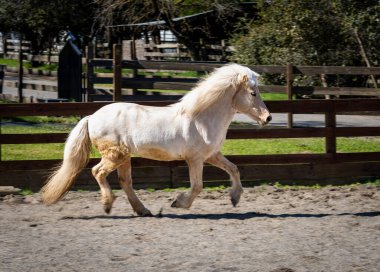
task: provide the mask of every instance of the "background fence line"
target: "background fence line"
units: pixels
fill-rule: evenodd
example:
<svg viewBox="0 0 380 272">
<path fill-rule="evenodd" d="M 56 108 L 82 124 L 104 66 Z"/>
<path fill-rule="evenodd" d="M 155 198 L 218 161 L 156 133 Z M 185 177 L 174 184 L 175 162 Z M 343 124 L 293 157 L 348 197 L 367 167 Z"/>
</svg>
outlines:
<svg viewBox="0 0 380 272">
<path fill-rule="evenodd" d="M 334 181 L 346 182 L 354 180 L 377 178 L 380 176 L 380 152 L 338 153 L 336 149 L 336 137 L 380 136 L 380 127 L 336 127 L 335 119 L 337 114 L 367 111 L 380 112 L 380 99 L 353 99 L 348 100 L 305 100 L 271 101 L 266 102 L 268 108 L 272 113 L 289 112 L 294 114 L 305 113 L 309 114 L 320 113 L 325 114 L 326 118 L 325 128 L 282 128 L 260 129 L 228 129 L 227 139 L 266 139 L 324 137 L 325 141 L 325 152 L 320 154 L 281 154 L 259 155 L 232 155 L 227 157 L 241 169 L 243 183 L 248 184 L 265 180 L 274 181 L 278 180 L 296 183 L 324 183 Z M 187 185 L 186 166 L 183 161 L 163 162 L 140 158 L 133 158 L 134 174 L 140 187 L 151 187 L 155 188 L 172 187 Z M 0 164 L 0 185 L 12 185 L 37 188 L 41 187 L 47 170 L 59 163 L 62 160 L 42 160 L 8 161 L 1 159 Z M 0 117 L 31 116 L 38 115 L 47 116 L 88 115 L 110 102 L 94 102 L 92 103 L 58 103 L 36 104 L 6 104 L 0 105 Z M 67 133 L 46 133 L 42 134 L 0 134 L 0 146 L 6 144 L 55 143 L 63 143 L 67 137 Z M 228 176 L 211 166 L 206 166 L 204 179 L 210 184 L 227 183 Z M 91 177 L 88 169 L 82 173 L 76 186 L 89 188 L 96 187 L 96 183 Z M 157 106 L 164 106 L 174 101 L 142 101 L 138 104 Z M 99 159 L 91 159 L 88 167 L 94 166 Z M 116 176 L 111 176 L 112 184 L 117 184 Z"/>
<path fill-rule="evenodd" d="M 323 75 L 380 75 L 380 67 L 324 67 L 296 66 L 289 64 L 284 66 L 258 65 L 248 66 L 254 71 L 271 75 L 282 75 L 285 83 L 281 85 L 264 85 L 259 87 L 262 92 L 280 93 L 287 94 L 288 101 L 267 101 L 266 104 L 272 113 L 289 113 L 288 128 L 283 128 L 258 130 L 254 129 L 229 129 L 227 139 L 297 138 L 321 137 L 325 139 L 325 152 L 320 154 L 231 155 L 227 157 L 239 166 L 243 182 L 247 184 L 262 180 L 313 183 L 324 183 L 337 180 L 347 182 L 351 180 L 378 178 L 380 174 L 380 152 L 350 153 L 337 153 L 336 142 L 337 137 L 380 136 L 380 127 L 336 127 L 336 115 L 345 113 L 380 112 L 380 99 L 309 100 L 293 100 L 295 95 L 347 95 L 380 97 L 380 88 L 344 87 L 297 86 L 294 79 L 298 76 Z M 177 101 L 183 95 L 176 91 L 188 91 L 198 82 L 200 74 L 209 72 L 225 64 L 225 62 L 182 62 L 123 60 L 120 45 L 114 45 L 113 59 L 96 59 L 91 48 L 87 49 L 87 89 L 89 101 L 134 101 L 140 104 L 156 106 L 164 106 Z M 187 168 L 183 162 L 166 162 L 154 161 L 141 158 L 133 158 L 134 178 L 141 187 L 176 187 L 188 184 Z M 0 157 L 0 185 L 13 185 L 22 187 L 39 188 L 43 183 L 47 170 L 60 162 L 59 160 L 7 161 Z M 86 115 L 91 114 L 102 106 L 111 102 L 94 102 L 90 103 L 15 104 L 0 104 L 0 117 L 31 116 L 49 116 Z M 3 144 L 64 143 L 67 133 L 43 134 L 0 134 L 0 152 Z M 292 115 L 301 113 L 312 114 L 317 113 L 325 115 L 325 128 L 293 128 Z M 226 174 L 211 166 L 205 166 L 205 181 L 214 184 L 226 183 L 228 178 Z M 165 71 L 195 71 L 198 76 L 186 77 L 153 75 L 147 74 L 156 70 Z M 78 187 L 92 187 L 96 185 L 88 169 L 85 169 L 79 178 Z M 107 94 L 99 94 L 99 84 L 111 84 L 112 88 Z M 154 95 L 142 95 L 139 89 L 162 91 Z M 110 68 L 113 73 L 96 73 L 98 67 Z M 134 95 L 125 95 L 125 89 L 132 89 Z M 98 159 L 91 159 L 88 167 L 94 165 Z M 111 178 L 111 183 L 118 184 L 114 174 Z M 125 69 L 129 69 L 128 76 L 124 75 Z"/>
<path fill-rule="evenodd" d="M 157 76 L 148 77 L 138 74 L 138 71 L 151 70 L 186 71 L 210 72 L 219 67 L 226 64 L 226 62 L 183 62 L 159 61 L 123 60 L 122 45 L 115 44 L 113 50 L 113 59 L 93 59 L 94 53 L 88 54 L 87 64 L 88 68 L 87 79 L 88 101 L 101 101 L 144 100 L 140 97 L 136 98 L 136 90 L 141 89 L 160 90 L 164 90 L 168 91 L 173 90 L 191 90 L 200 81 L 198 77 L 187 78 L 167 76 L 169 77 Z M 282 85 L 264 85 L 260 86 L 260 91 L 264 93 L 282 93 L 287 94 L 287 99 L 292 100 L 296 96 L 310 95 L 337 96 L 345 95 L 354 96 L 371 96 L 380 97 L 380 88 L 348 87 L 342 86 L 338 87 L 312 86 L 297 86 L 294 82 L 295 76 L 306 76 L 317 75 L 321 76 L 332 75 L 349 75 L 380 76 L 380 67 L 358 67 L 314 66 L 295 66 L 290 63 L 284 66 L 264 65 L 249 65 L 248 67 L 261 74 L 282 74 L 285 78 L 286 84 Z M 113 84 L 112 95 L 97 95 L 95 91 L 95 84 Z M 147 100 L 176 100 L 180 97 L 175 93 L 162 95 L 156 92 L 154 97 L 144 98 Z M 112 74 L 95 74 L 96 67 L 112 67 Z M 123 68 L 133 70 L 132 76 L 128 77 L 123 76 Z M 293 127 L 293 118 L 291 113 L 288 113 L 288 127 Z M 123 95 L 123 89 L 132 89 L 134 96 Z M 93 53 L 93 48 L 89 47 L 87 51 Z"/>
</svg>

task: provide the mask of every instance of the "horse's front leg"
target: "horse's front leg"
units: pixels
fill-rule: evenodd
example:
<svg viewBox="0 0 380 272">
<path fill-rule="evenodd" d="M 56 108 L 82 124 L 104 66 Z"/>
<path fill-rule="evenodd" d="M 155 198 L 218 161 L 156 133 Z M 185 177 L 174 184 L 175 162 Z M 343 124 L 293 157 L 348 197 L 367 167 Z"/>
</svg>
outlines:
<svg viewBox="0 0 380 272">
<path fill-rule="evenodd" d="M 218 152 L 206 160 L 206 162 L 211 164 L 227 172 L 230 176 L 230 178 L 232 182 L 232 188 L 230 191 L 231 203 L 232 201 L 233 207 L 237 205 L 240 199 L 243 189 L 240 179 L 240 174 L 238 169 L 236 165 L 231 162 L 226 158 L 219 152 Z"/>
<path fill-rule="evenodd" d="M 191 189 L 189 193 L 181 193 L 177 198 L 172 204 L 171 206 L 173 207 L 180 208 L 189 208 L 192 204 L 194 200 L 199 194 L 202 191 L 203 187 L 202 175 L 203 173 L 203 161 L 201 160 L 195 160 L 193 161 L 187 161 L 189 169 L 189 173 L 191 186 Z"/>
<path fill-rule="evenodd" d="M 144 206 L 135 193 L 132 186 L 131 165 L 131 161 L 129 157 L 126 162 L 122 164 L 117 168 L 118 174 L 119 184 L 126 194 L 129 202 L 136 213 L 141 216 L 152 216 L 151 212 Z"/>
</svg>

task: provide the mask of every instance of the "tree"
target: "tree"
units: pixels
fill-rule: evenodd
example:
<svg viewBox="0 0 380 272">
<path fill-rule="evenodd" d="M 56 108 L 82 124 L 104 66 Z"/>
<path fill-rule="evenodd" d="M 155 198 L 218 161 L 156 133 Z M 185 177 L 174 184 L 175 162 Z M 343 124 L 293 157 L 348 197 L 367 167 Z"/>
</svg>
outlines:
<svg viewBox="0 0 380 272">
<path fill-rule="evenodd" d="M 373 65 L 379 65 L 380 55 L 376 49 L 380 36 L 380 1 L 328 0 L 314 1 L 292 0 L 276 0 L 274 1 L 261 1 L 260 20 L 250 23 L 246 26 L 247 32 L 235 35 L 233 42 L 236 48 L 235 58 L 238 62 L 261 64 L 283 64 L 287 62 L 306 65 L 364 65 L 363 50 Z M 359 39 L 363 43 L 360 49 Z"/>
<path fill-rule="evenodd" d="M 62 30 L 69 30 L 75 34 L 84 37 L 94 35 L 93 26 L 93 17 L 95 13 L 96 7 L 92 0 L 79 1 L 73 0 L 53 0 L 49 1 L 39 0 L 18 0 L 14 1 L 0 0 L 0 28 L 2 32 L 16 31 L 23 34 L 25 39 L 30 40 L 33 54 L 38 54 L 45 50 L 50 48 L 53 42 L 59 38 Z"/>
<path fill-rule="evenodd" d="M 147 1 L 137 0 L 96 0 L 101 8 L 97 18 L 101 20 L 101 25 L 106 26 L 121 24 L 131 24 L 159 20 L 164 20 L 168 29 L 175 35 L 178 41 L 186 46 L 194 60 L 200 60 L 203 58 L 202 53 L 202 44 L 199 39 L 207 40 L 212 34 L 212 27 L 217 26 L 221 29 L 227 26 L 236 12 L 240 10 L 239 1 L 233 0 L 216 0 L 212 1 L 196 0 L 151 0 Z M 205 12 L 212 10 L 216 13 L 215 21 L 208 22 L 201 26 L 195 26 L 184 21 L 178 24 L 174 19 L 181 16 L 191 15 L 195 13 Z"/>
<path fill-rule="evenodd" d="M 245 31 L 235 34 L 232 43 L 235 47 L 234 59 L 238 62 L 248 64 L 266 64 L 283 65 L 289 62 L 298 65 L 308 65 L 355 66 L 364 65 L 368 66 L 380 64 L 380 55 L 377 48 L 380 40 L 380 2 L 369 0 L 358 1 L 352 0 L 328 0 L 314 1 L 292 0 L 275 0 L 273 1 L 260 1 L 258 20 L 249 22 L 245 25 Z M 298 77 L 294 79 L 300 84 L 318 84 L 336 86 L 344 85 L 349 86 L 363 86 L 368 84 L 368 78 L 364 76 L 348 76 L 320 75 L 320 77 Z M 283 82 L 283 78 L 276 76 L 266 76 L 265 80 L 272 83 Z M 371 81 L 376 87 L 376 81 L 373 76 Z"/>
</svg>

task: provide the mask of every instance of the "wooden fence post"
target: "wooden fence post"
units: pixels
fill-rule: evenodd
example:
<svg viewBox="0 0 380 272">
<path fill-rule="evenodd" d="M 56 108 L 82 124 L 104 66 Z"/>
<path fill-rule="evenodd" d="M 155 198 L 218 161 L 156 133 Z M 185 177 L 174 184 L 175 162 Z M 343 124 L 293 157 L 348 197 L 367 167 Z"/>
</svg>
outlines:
<svg viewBox="0 0 380 272">
<path fill-rule="evenodd" d="M 22 43 L 22 39 L 20 36 L 19 43 L 19 56 L 18 54 L 19 61 L 18 78 L 18 89 L 19 103 L 23 103 L 23 56 Z"/>
<path fill-rule="evenodd" d="M 122 48 L 121 44 L 114 44 L 113 47 L 113 97 L 113 101 L 121 101 L 122 99 L 121 87 L 122 75 Z"/>
<path fill-rule="evenodd" d="M 2 144 L 0 141 L 0 163 L 2 160 Z M 2 133 L 2 127 L 1 123 L 3 118 L 1 116 L 0 119 L 0 136 Z"/>
<path fill-rule="evenodd" d="M 288 100 L 292 100 L 293 98 L 293 65 L 290 63 L 288 63 L 286 67 L 286 81 L 287 81 L 286 85 L 287 95 Z M 293 126 L 293 115 L 292 113 L 288 113 L 288 122 L 287 126 L 288 128 L 292 128 Z"/>
<path fill-rule="evenodd" d="M 3 58 L 7 58 L 7 39 L 5 35 L 3 33 L 3 42 L 2 40 L 3 46 Z"/>
<path fill-rule="evenodd" d="M 336 150 L 336 135 L 335 131 L 336 125 L 336 115 L 335 104 L 333 100 L 329 100 L 331 101 L 331 105 L 327 110 L 325 114 L 325 127 L 331 129 L 331 135 L 330 133 L 327 137 L 326 135 L 325 146 L 325 151 L 327 154 L 331 154 L 333 156 L 333 160 L 335 160 Z"/>
<path fill-rule="evenodd" d="M 0 63 L 0 94 L 4 93 L 3 92 L 4 78 L 5 74 L 5 70 L 6 66 L 5 65 L 1 65 Z"/>
<path fill-rule="evenodd" d="M 133 60 L 137 60 L 136 42 L 136 41 L 134 37 L 133 37 L 132 41 L 130 41 L 131 58 Z M 132 78 L 137 78 L 138 71 L 136 70 L 138 69 L 132 69 Z M 132 89 L 133 96 L 138 94 L 138 90 L 136 89 Z"/>
<path fill-rule="evenodd" d="M 92 63 L 92 61 L 94 57 L 94 47 L 93 42 L 90 42 L 86 48 L 86 54 L 87 74 L 87 96 L 86 101 L 89 102 L 91 101 L 91 95 L 94 94 L 94 85 L 93 81 L 94 77 L 94 67 Z"/>
</svg>

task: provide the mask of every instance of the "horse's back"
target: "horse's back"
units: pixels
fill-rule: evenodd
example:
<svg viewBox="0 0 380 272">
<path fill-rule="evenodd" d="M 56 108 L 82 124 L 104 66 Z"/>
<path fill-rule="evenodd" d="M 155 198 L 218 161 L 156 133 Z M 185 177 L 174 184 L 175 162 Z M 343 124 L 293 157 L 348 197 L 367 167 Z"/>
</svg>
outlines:
<svg viewBox="0 0 380 272">
<path fill-rule="evenodd" d="M 174 138 L 178 132 L 178 127 L 174 124 L 181 123 L 176 121 L 175 112 L 171 107 L 156 107 L 144 106 L 132 103 L 113 103 L 103 107 L 90 116 L 89 123 L 89 131 L 90 137 L 93 143 L 101 142 L 110 142 L 116 145 L 122 144 L 132 147 L 137 146 L 144 142 L 151 142 L 160 141 L 163 135 L 170 138 L 170 134 Z"/>
<path fill-rule="evenodd" d="M 107 105 L 101 108 L 92 115 L 90 117 L 90 126 L 96 126 L 99 130 L 99 128 L 104 127 L 110 128 L 118 126 L 124 126 L 130 122 L 134 122 L 134 123 L 143 121 L 145 119 L 151 118 L 152 114 L 156 116 L 166 108 L 164 107 L 155 107 L 145 106 L 133 103 L 124 103 L 120 102 Z"/>
</svg>

